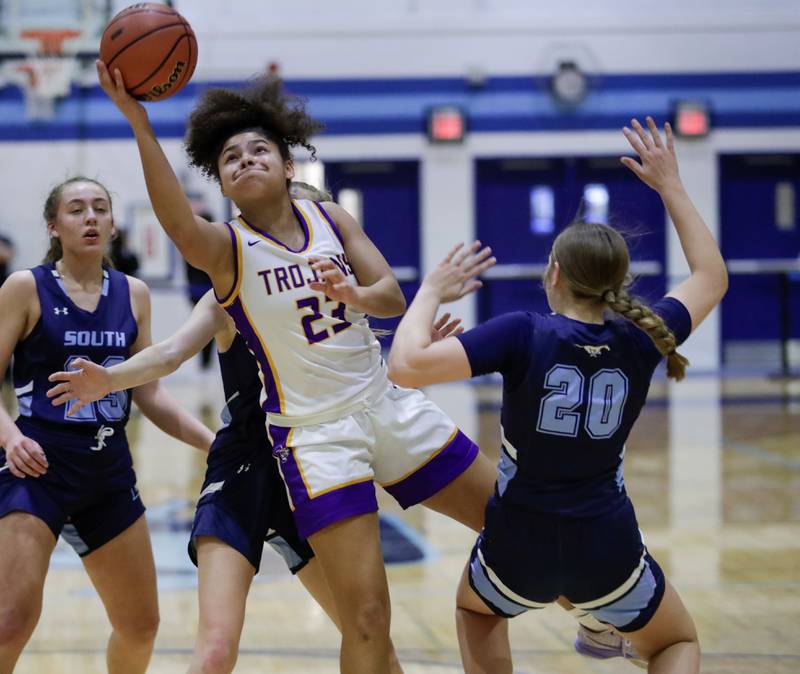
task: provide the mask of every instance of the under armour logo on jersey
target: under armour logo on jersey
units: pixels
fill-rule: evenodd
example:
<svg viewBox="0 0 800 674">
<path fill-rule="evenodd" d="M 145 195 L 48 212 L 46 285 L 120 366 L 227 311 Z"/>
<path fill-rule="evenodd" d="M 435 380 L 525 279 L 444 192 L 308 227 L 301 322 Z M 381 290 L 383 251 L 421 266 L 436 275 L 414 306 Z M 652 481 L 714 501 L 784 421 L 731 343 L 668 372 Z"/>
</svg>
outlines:
<svg viewBox="0 0 800 674">
<path fill-rule="evenodd" d="M 576 347 L 584 349 L 588 353 L 590 357 L 594 358 L 600 356 L 603 351 L 606 350 L 610 352 L 611 348 L 607 345 L 583 345 L 575 344 Z"/>
<path fill-rule="evenodd" d="M 97 445 L 89 448 L 94 451 L 99 451 L 103 449 L 106 445 L 106 438 L 107 438 L 115 434 L 115 428 L 103 425 L 98 430 L 95 436 L 95 440 L 97 441 Z"/>
<path fill-rule="evenodd" d="M 68 315 L 68 309 L 67 307 L 63 307 L 59 308 L 58 307 L 54 307 L 54 311 L 55 315 Z"/>
</svg>

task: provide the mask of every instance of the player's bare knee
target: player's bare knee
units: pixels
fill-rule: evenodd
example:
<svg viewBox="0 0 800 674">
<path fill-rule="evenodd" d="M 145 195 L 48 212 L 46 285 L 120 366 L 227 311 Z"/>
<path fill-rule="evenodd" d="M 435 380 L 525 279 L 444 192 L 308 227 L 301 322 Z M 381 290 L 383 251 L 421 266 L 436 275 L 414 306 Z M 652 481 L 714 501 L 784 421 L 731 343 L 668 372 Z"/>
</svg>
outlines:
<svg viewBox="0 0 800 674">
<path fill-rule="evenodd" d="M 142 612 L 140 615 L 132 615 L 126 616 L 124 620 L 114 622 L 114 630 L 125 642 L 143 645 L 153 643 L 157 634 L 160 622 L 160 618 L 158 610 Z"/>
<path fill-rule="evenodd" d="M 34 630 L 40 614 L 41 604 L 37 602 L 34 604 L 11 606 L 0 608 L 0 648 L 24 644 Z"/>
<path fill-rule="evenodd" d="M 237 660 L 238 652 L 238 644 L 227 635 L 217 632 L 210 635 L 199 635 L 199 640 L 202 644 L 200 655 L 200 673 L 205 674 L 226 674 L 232 672 Z"/>
<path fill-rule="evenodd" d="M 370 641 L 388 638 L 389 630 L 389 608 L 387 603 L 379 599 L 369 599 L 359 603 L 356 609 L 353 622 L 354 628 L 360 641 Z"/>
</svg>

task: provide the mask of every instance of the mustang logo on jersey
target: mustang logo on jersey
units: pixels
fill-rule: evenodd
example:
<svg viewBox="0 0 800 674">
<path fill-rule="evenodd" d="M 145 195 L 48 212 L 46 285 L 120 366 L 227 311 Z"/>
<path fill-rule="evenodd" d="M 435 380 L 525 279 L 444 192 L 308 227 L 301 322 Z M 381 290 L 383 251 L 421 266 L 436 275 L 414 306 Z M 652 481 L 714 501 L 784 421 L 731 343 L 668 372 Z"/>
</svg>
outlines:
<svg viewBox="0 0 800 674">
<path fill-rule="evenodd" d="M 68 346 L 123 347 L 127 346 L 125 332 L 108 330 L 104 331 L 84 330 L 76 331 L 74 330 L 64 331 L 64 346 Z"/>
<path fill-rule="evenodd" d="M 305 276 L 299 264 L 294 264 L 287 266 L 278 266 L 257 272 L 264 282 L 264 286 L 268 295 L 272 295 L 273 291 L 279 293 L 304 287 L 313 281 L 318 281 L 315 270 L 309 269 L 311 276 Z M 329 258 L 339 269 L 344 276 L 351 276 L 353 272 L 346 254 L 342 253 Z"/>
<path fill-rule="evenodd" d="M 588 353 L 590 357 L 595 358 L 601 355 L 604 350 L 611 352 L 610 351 L 610 347 L 604 344 L 602 345 L 583 345 L 575 344 L 576 347 L 584 349 Z"/>
</svg>

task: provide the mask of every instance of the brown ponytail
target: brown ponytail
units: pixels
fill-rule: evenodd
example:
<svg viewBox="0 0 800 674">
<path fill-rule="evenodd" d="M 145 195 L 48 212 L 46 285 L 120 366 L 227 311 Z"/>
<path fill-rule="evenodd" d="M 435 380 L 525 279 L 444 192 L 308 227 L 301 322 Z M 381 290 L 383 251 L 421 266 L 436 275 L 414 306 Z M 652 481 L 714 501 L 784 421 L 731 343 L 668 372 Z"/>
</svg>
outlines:
<svg viewBox="0 0 800 674">
<path fill-rule="evenodd" d="M 553 243 L 552 259 L 558 262 L 560 270 L 568 286 L 576 298 L 604 302 L 611 309 L 633 323 L 648 334 L 661 354 L 667 357 L 667 376 L 679 382 L 683 378 L 689 361 L 676 351 L 676 340 L 662 318 L 643 302 L 629 294 L 625 287 L 630 283 L 628 247 L 623 236 L 612 228 L 602 224 L 575 222 L 563 230 Z"/>
<path fill-rule="evenodd" d="M 59 237 L 51 236 L 50 239 L 49 247 L 42 261 L 45 264 L 55 263 L 57 261 L 64 255 Z"/>
</svg>

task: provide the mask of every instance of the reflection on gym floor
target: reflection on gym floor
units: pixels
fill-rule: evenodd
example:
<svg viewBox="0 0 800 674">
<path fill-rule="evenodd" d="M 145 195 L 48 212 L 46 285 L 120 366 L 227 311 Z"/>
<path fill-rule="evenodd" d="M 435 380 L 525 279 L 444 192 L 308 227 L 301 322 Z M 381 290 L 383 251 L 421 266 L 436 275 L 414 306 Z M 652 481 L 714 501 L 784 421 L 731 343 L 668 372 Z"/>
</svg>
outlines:
<svg viewBox="0 0 800 674">
<path fill-rule="evenodd" d="M 691 377 L 677 386 L 656 380 L 647 405 L 628 442 L 624 475 L 649 547 L 679 589 L 697 624 L 703 650 L 703 671 L 710 674 L 787 674 L 800 670 L 800 428 L 800 381 Z M 382 498 L 384 544 L 393 603 L 392 634 L 407 674 L 460 671 L 453 616 L 455 585 L 475 536 L 439 515 L 417 507 L 403 513 L 390 498 Z M 147 505 L 159 572 L 161 626 L 150 671 L 156 674 L 185 672 L 196 627 L 195 571 L 185 554 L 188 528 L 205 467 L 203 455 L 177 444 L 138 416 L 129 428 L 142 497 Z M 269 548 L 250 596 L 237 672 L 311 672 L 325 674 L 338 672 L 338 633 Z M 108 620 L 75 554 L 60 542 L 47 580 L 42 618 L 16 670 L 21 674 L 104 671 Z M 518 673 L 619 672 L 633 666 L 619 661 L 602 662 L 581 658 L 571 650 L 575 629 L 569 617 L 555 607 L 515 619 L 511 628 Z M 443 385 L 430 390 L 431 395 L 492 458 L 498 454 L 500 387 L 494 379 L 471 385 Z M 167 386 L 212 427 L 217 426 L 216 411 L 221 405 L 220 388 L 211 374 L 193 374 L 191 366 L 167 380 Z"/>
</svg>

